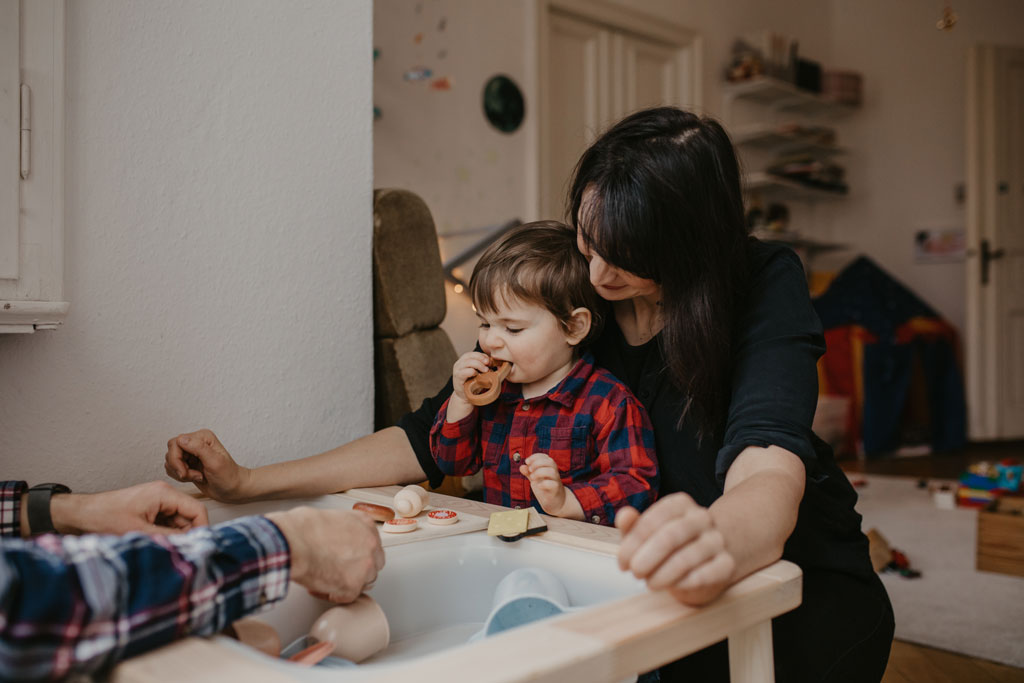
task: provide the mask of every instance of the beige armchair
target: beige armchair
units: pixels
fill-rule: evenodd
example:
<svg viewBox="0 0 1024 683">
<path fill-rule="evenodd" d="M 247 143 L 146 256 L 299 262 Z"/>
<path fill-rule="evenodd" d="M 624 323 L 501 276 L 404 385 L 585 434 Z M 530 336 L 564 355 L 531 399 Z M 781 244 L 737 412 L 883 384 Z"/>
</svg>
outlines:
<svg viewBox="0 0 1024 683">
<path fill-rule="evenodd" d="M 444 277 L 434 223 L 427 205 L 414 193 L 396 189 L 379 189 L 374 192 L 374 228 L 373 253 L 375 384 L 375 428 L 380 429 L 394 425 L 403 414 L 418 407 L 423 400 L 439 391 L 450 377 L 457 354 L 447 334 L 439 326 L 446 314 Z M 441 491 L 460 496 L 464 491 L 459 480 L 445 482 Z"/>
</svg>

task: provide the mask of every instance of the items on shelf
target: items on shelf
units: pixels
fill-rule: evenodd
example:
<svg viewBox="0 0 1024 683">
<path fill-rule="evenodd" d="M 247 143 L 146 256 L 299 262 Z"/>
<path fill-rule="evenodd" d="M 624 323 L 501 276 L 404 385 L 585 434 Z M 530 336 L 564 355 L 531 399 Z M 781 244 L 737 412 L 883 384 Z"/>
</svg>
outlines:
<svg viewBox="0 0 1024 683">
<path fill-rule="evenodd" d="M 773 234 L 785 234 L 789 224 L 789 208 L 783 203 L 770 203 L 765 210 L 755 203 L 748 210 L 746 216 L 747 226 L 751 233 L 756 234 L 766 233 Z"/>
<path fill-rule="evenodd" d="M 732 49 L 732 60 L 726 75 L 727 80 L 736 82 L 764 75 L 790 82 L 795 82 L 795 66 L 797 50 L 797 43 L 783 35 L 772 31 L 765 31 L 736 39 Z"/>
<path fill-rule="evenodd" d="M 862 101 L 862 77 L 858 72 L 839 70 L 827 70 L 822 74 L 821 95 L 827 99 L 852 106 L 859 106 Z"/>
<path fill-rule="evenodd" d="M 820 189 L 844 194 L 848 191 L 848 187 L 844 181 L 845 168 L 830 160 L 817 158 L 813 154 L 801 153 L 780 158 L 766 168 L 767 173 Z"/>
<path fill-rule="evenodd" d="M 798 42 L 774 31 L 764 31 L 739 38 L 733 44 L 730 61 L 725 74 L 726 80 L 733 83 L 749 81 L 760 78 L 774 79 L 795 85 L 798 89 L 810 93 L 820 94 L 821 98 L 851 105 L 859 105 L 862 97 L 863 81 L 861 74 L 848 70 L 827 69 L 819 62 L 799 56 Z"/>
</svg>

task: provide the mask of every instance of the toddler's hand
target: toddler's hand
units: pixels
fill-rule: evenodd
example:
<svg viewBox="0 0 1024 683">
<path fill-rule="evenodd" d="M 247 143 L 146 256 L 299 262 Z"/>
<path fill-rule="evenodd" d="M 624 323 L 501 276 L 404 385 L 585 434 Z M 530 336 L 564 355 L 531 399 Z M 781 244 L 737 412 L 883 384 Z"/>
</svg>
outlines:
<svg viewBox="0 0 1024 683">
<path fill-rule="evenodd" d="M 490 356 L 480 352 L 471 351 L 464 354 L 453 364 L 453 394 L 463 401 L 467 401 L 464 389 L 465 382 L 475 376 L 489 371 Z"/>
<path fill-rule="evenodd" d="M 526 459 L 520 467 L 520 473 L 530 479 L 531 488 L 539 503 L 546 513 L 556 516 L 563 516 L 562 512 L 566 502 L 566 496 L 567 490 L 561 480 L 556 463 L 549 455 L 542 453 L 535 453 Z"/>
</svg>

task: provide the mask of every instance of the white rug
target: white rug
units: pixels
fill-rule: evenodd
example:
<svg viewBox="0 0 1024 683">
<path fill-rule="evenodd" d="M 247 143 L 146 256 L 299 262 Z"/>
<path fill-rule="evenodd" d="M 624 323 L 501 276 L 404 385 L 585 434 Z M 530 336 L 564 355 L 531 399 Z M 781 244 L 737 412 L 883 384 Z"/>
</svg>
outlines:
<svg viewBox="0 0 1024 683">
<path fill-rule="evenodd" d="M 893 547 L 905 553 L 912 567 L 923 572 L 919 579 L 907 579 L 892 573 L 882 573 L 881 577 L 889 593 L 895 612 L 895 638 L 1024 668 L 1024 578 L 975 570 L 977 511 L 968 509 L 942 510 L 935 507 L 928 490 L 917 488 L 917 480 L 913 478 L 850 474 L 850 479 L 864 478 L 869 484 L 857 489 L 859 497 L 857 508 L 864 518 L 863 529 L 877 528 Z"/>
</svg>

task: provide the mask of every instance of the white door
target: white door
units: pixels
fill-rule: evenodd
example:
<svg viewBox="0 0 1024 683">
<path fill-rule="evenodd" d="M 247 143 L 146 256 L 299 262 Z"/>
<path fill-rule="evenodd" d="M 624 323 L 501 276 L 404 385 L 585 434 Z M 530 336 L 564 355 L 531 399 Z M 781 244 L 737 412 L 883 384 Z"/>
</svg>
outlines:
<svg viewBox="0 0 1024 683">
<path fill-rule="evenodd" d="M 614 118 L 618 119 L 632 112 L 646 108 L 668 104 L 682 104 L 685 100 L 681 91 L 681 71 L 677 48 L 659 42 L 630 35 L 617 35 L 615 45 L 622 57 L 615 62 L 621 67 L 623 73 L 622 86 L 617 92 L 618 106 L 613 107 Z"/>
<path fill-rule="evenodd" d="M 572 171 L 581 153 L 594 139 L 600 127 L 609 117 L 609 88 L 598 85 L 608 81 L 608 32 L 596 24 L 565 15 L 553 14 L 549 18 L 546 64 L 540 65 L 544 82 L 544 122 L 541 145 L 541 214 L 543 218 L 564 219 L 565 200 Z"/>
<path fill-rule="evenodd" d="M 973 439 L 1011 439 L 1024 437 L 1024 49 L 977 45 L 970 52 L 968 76 L 968 240 L 971 248 L 967 271 L 967 328 L 969 436 Z"/>
<path fill-rule="evenodd" d="M 620 7 L 577 0 L 545 0 L 540 39 L 540 189 L 540 217 L 564 219 L 565 200 L 573 169 L 583 151 L 605 129 L 633 110 L 658 105 L 694 106 L 698 104 L 698 85 L 700 42 L 695 32 Z"/>
</svg>

